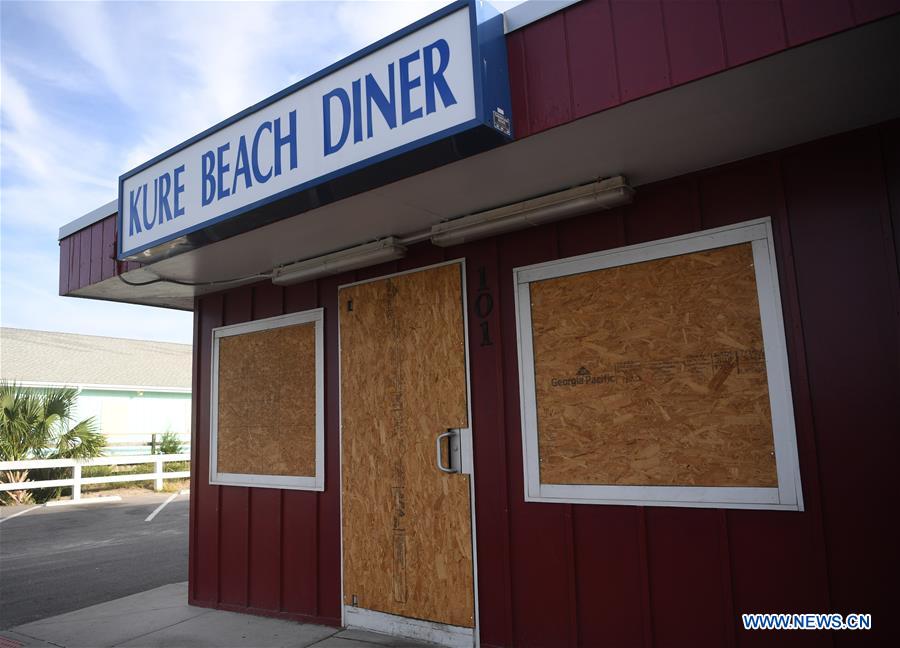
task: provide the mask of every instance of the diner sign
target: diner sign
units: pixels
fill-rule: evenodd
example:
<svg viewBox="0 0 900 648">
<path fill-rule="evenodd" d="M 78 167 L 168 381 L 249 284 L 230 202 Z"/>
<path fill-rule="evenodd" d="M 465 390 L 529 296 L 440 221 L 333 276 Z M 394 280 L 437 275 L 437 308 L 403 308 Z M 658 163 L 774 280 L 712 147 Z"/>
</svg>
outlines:
<svg viewBox="0 0 900 648">
<path fill-rule="evenodd" d="M 494 13 L 485 21 L 481 4 L 462 0 L 250 108 L 122 176 L 119 185 L 119 259 L 171 255 L 173 248 L 189 249 L 293 214 L 281 210 L 238 226 L 232 223 L 216 236 L 191 238 L 187 235 L 265 207 L 273 203 L 427 145 L 473 129 L 489 130 L 493 146 L 511 136 L 508 85 L 501 15 Z M 421 155 L 409 166 L 407 175 L 421 171 Z M 433 160 L 431 166 L 451 161 Z"/>
</svg>

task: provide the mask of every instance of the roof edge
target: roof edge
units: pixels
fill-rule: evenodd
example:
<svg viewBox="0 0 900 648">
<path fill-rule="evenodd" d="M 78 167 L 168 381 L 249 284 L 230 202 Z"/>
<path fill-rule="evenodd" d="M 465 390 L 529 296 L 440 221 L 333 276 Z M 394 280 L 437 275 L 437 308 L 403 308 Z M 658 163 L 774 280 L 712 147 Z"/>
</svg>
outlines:
<svg viewBox="0 0 900 648">
<path fill-rule="evenodd" d="M 126 391 L 160 393 L 185 394 L 191 395 L 192 387 L 162 386 L 125 385 L 111 384 L 112 385 L 90 383 L 45 381 L 19 380 L 13 381 L 8 379 L 8 382 L 15 382 L 16 385 L 28 388 L 49 388 L 74 387 L 80 390 L 111 391 Z"/>
<path fill-rule="evenodd" d="M 118 209 L 118 201 L 115 199 L 64 225 L 59 230 L 58 240 L 61 240 L 104 219 L 117 213 Z"/>
<path fill-rule="evenodd" d="M 508 34 L 581 1 L 582 0 L 543 0 L 539 2 L 526 1 L 503 12 L 504 18 L 505 33 Z"/>
<path fill-rule="evenodd" d="M 0 326 L 0 337 L 5 331 L 21 332 L 27 334 L 40 334 L 58 336 L 81 337 L 108 340 L 123 341 L 121 342 L 144 344 L 158 344 L 192 348 L 193 343 L 177 342 L 163 340 L 134 338 L 84 333 L 78 333 L 67 331 L 55 331 L 42 329 L 26 328 L 19 326 Z"/>
</svg>

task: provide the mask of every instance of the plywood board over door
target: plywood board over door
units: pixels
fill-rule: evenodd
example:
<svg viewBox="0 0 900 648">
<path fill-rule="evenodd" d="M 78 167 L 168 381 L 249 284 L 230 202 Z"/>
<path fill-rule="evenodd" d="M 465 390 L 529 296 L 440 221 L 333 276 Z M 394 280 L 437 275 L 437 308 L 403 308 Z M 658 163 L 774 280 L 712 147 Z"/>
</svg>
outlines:
<svg viewBox="0 0 900 648">
<path fill-rule="evenodd" d="M 344 605 L 454 626 L 474 627 L 474 579 L 469 475 L 443 473 L 436 467 L 435 438 L 449 429 L 467 428 L 468 420 L 462 265 L 455 263 L 346 287 L 339 292 L 341 363 L 341 401 Z"/>
</svg>

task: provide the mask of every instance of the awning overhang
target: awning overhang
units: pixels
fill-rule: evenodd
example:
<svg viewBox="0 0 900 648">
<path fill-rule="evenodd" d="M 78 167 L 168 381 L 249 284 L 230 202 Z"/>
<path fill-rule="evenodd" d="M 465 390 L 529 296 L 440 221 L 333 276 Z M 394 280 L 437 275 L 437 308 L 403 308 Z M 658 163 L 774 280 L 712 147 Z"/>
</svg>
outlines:
<svg viewBox="0 0 900 648">
<path fill-rule="evenodd" d="M 389 236 L 403 237 L 426 231 L 435 224 L 615 175 L 623 175 L 635 187 L 900 117 L 900 77 L 896 73 L 896 61 L 900 60 L 900 16 L 891 17 L 598 113 L 488 151 L 327 205 L 125 273 L 124 278 L 137 284 L 161 277 L 202 284 L 247 276 L 249 283 L 278 266 L 318 256 Z M 137 288 L 113 277 L 67 293 L 75 296 L 191 310 L 195 296 L 223 289 L 221 285 L 192 286 L 160 282 Z"/>
</svg>

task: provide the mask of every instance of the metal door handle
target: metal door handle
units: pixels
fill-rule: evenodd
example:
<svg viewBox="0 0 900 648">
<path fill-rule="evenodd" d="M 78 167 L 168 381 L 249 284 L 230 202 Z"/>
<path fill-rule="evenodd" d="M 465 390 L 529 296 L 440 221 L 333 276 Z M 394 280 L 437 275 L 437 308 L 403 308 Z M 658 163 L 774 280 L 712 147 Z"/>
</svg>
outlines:
<svg viewBox="0 0 900 648">
<path fill-rule="evenodd" d="M 460 471 L 452 466 L 452 458 L 453 454 L 452 441 L 454 436 L 457 435 L 457 431 L 453 430 L 448 431 L 440 434 L 436 437 L 436 463 L 439 470 L 446 473 L 455 473 Z M 444 466 L 443 461 L 441 443 L 444 438 L 448 438 L 448 455 L 451 460 L 451 466 Z"/>
</svg>

